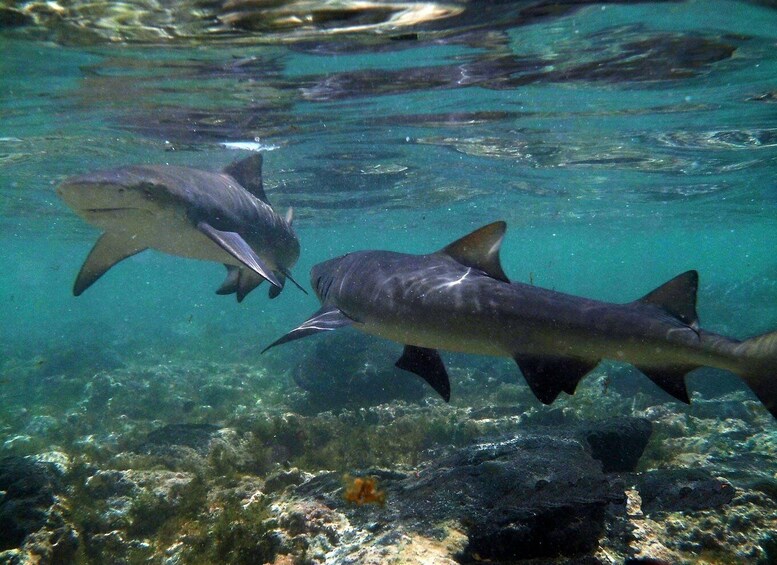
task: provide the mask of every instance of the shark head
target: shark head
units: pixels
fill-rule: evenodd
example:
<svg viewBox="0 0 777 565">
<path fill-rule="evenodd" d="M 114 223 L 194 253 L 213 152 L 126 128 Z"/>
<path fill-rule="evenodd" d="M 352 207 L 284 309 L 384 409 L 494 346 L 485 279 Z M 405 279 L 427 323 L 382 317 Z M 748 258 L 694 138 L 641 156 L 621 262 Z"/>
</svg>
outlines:
<svg viewBox="0 0 777 565">
<path fill-rule="evenodd" d="M 312 267 L 310 273 L 310 284 L 322 304 L 326 302 L 334 280 L 339 277 L 344 261 L 351 254 L 347 254 L 340 257 L 331 259 L 317 264 Z"/>
<path fill-rule="evenodd" d="M 150 175 L 144 173 L 142 169 L 122 168 L 97 172 L 69 178 L 57 187 L 57 193 L 62 200 L 81 217 L 93 225 L 105 229 L 116 226 L 117 222 L 141 220 L 145 217 L 159 213 L 168 203 L 169 193 L 159 190 L 159 186 Z"/>
</svg>

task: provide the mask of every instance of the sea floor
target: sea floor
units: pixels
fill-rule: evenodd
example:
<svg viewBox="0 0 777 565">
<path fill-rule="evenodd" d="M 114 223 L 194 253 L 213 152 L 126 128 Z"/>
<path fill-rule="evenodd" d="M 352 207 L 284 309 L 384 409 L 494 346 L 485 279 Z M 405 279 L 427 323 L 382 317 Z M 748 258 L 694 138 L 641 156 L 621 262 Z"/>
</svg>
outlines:
<svg viewBox="0 0 777 565">
<path fill-rule="evenodd" d="M 304 364 L 284 375 L 260 365 L 137 355 L 131 363 L 107 362 L 95 372 L 63 372 L 43 359 L 6 361 L 0 455 L 0 563 L 247 563 L 592 563 L 774 563 L 777 558 L 777 443 L 771 416 L 745 391 L 735 387 L 718 397 L 695 396 L 690 408 L 669 401 L 644 378 L 621 367 L 605 366 L 587 379 L 575 396 L 561 399 L 551 407 L 540 406 L 522 382 L 487 365 L 474 370 L 453 363 L 454 401 L 448 406 L 414 378 L 393 370 L 383 372 L 353 355 L 357 369 L 347 381 L 320 368 L 317 376 Z M 393 380 L 395 386 L 387 391 L 380 386 Z"/>
</svg>

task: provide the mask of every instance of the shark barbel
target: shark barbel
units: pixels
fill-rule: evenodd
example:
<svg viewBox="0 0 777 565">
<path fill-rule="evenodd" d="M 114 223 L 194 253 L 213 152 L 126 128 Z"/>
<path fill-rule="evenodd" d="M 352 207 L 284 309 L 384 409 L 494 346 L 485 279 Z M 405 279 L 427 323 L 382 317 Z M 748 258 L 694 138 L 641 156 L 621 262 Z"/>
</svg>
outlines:
<svg viewBox="0 0 777 565">
<path fill-rule="evenodd" d="M 308 320 L 266 348 L 313 334 L 347 326 L 403 344 L 404 351 L 396 366 L 422 376 L 447 402 L 450 397 L 449 377 L 437 349 L 514 358 L 538 400 L 550 405 L 562 391 L 572 395 L 579 381 L 604 358 L 631 363 L 674 398 L 689 403 L 685 374 L 703 365 L 732 371 L 743 379 L 773 416 L 777 417 L 777 331 L 740 341 L 700 329 L 696 311 L 697 271 L 683 273 L 638 300 L 623 304 L 606 303 L 507 280 L 498 256 L 507 225 L 498 221 L 479 229 L 432 254 L 414 255 L 383 251 L 359 251 L 315 265 L 311 271 L 311 283 L 323 307 Z"/>
<path fill-rule="evenodd" d="M 227 269 L 227 278 L 218 290 L 219 295 L 235 293 L 239 302 L 265 279 L 271 284 L 270 297 L 274 298 L 282 290 L 286 277 L 293 281 L 289 272 L 299 257 L 300 245 L 291 225 L 293 217 L 291 208 L 283 218 L 274 211 L 264 192 L 262 177 L 262 154 L 256 154 L 227 166 L 223 172 L 211 172 L 188 167 L 163 165 L 130 166 L 90 173 L 65 180 L 57 189 L 59 196 L 83 219 L 103 231 L 85 261 L 75 281 L 73 292 L 76 296 L 81 294 L 115 264 L 146 249 L 152 248 L 173 255 L 223 263 Z"/>
</svg>

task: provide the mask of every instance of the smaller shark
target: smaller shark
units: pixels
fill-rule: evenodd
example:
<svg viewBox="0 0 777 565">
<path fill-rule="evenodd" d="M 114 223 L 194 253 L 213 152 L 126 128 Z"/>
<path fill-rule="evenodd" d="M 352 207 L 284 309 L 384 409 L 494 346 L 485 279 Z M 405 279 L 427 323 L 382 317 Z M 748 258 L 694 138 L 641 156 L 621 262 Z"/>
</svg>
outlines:
<svg viewBox="0 0 777 565">
<path fill-rule="evenodd" d="M 236 294 L 238 302 L 266 279 L 271 285 L 269 294 L 272 299 L 280 293 L 287 278 L 304 291 L 291 276 L 290 270 L 299 257 L 300 245 L 292 228 L 293 212 L 290 208 L 284 219 L 273 210 L 263 190 L 262 171 L 263 156 L 258 153 L 227 166 L 221 174 L 188 167 L 155 165 L 131 166 L 95 172 L 67 179 L 57 189 L 58 195 L 82 218 L 103 231 L 85 261 L 75 281 L 73 295 L 79 296 L 115 264 L 146 249 L 153 249 L 174 255 L 223 263 L 228 271 L 226 279 L 218 290 L 218 294 Z"/>
<path fill-rule="evenodd" d="M 498 255 L 507 225 L 497 221 L 475 231 L 433 254 L 413 255 L 384 251 L 359 251 L 315 265 L 311 271 L 311 284 L 323 306 L 309 319 L 265 349 L 309 335 L 351 325 L 364 332 L 404 344 L 404 351 L 396 366 L 423 377 L 447 402 L 450 397 L 449 377 L 437 349 L 514 358 L 537 399 L 550 405 L 561 392 L 573 394 L 579 381 L 604 358 L 631 363 L 674 398 L 689 404 L 684 375 L 696 368 L 709 366 L 732 371 L 742 378 L 771 413 L 777 419 L 777 331 L 742 341 L 701 330 L 696 312 L 698 272 L 685 272 L 632 303 L 615 304 L 574 296 L 507 280 Z"/>
</svg>

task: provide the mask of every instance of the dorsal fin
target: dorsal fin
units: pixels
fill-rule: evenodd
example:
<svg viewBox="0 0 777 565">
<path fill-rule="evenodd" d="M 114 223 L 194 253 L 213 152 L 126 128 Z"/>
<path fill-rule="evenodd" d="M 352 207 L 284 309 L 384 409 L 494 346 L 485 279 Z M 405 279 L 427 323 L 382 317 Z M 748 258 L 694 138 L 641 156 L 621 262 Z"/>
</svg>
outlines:
<svg viewBox="0 0 777 565">
<path fill-rule="evenodd" d="M 255 153 L 250 156 L 241 160 L 236 161 L 226 166 L 222 171 L 231 176 L 242 186 L 258 199 L 268 204 L 269 202 L 263 188 L 262 171 L 263 157 L 261 153 Z"/>
<path fill-rule="evenodd" d="M 446 254 L 465 266 L 479 269 L 491 277 L 506 282 L 510 282 L 502 268 L 499 257 L 500 248 L 506 229 L 506 222 L 498 221 L 482 227 L 455 241 L 438 252 Z"/>
<path fill-rule="evenodd" d="M 675 277 L 646 295 L 636 302 L 651 304 L 660 308 L 679 319 L 693 328 L 698 328 L 699 324 L 696 309 L 696 305 L 698 282 L 698 271 L 690 270 Z"/>
</svg>

